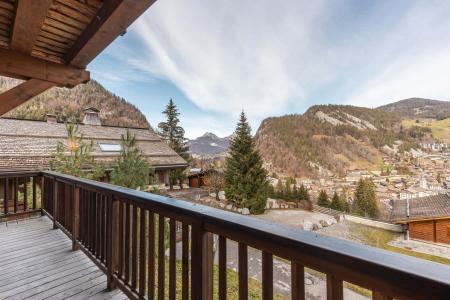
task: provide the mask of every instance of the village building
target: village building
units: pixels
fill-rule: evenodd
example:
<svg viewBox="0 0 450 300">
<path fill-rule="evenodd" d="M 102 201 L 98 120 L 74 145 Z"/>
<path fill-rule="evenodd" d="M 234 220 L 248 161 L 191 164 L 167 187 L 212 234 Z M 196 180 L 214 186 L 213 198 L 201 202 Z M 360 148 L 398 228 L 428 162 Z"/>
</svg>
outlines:
<svg viewBox="0 0 450 300">
<path fill-rule="evenodd" d="M 94 108 L 85 109 L 85 115 L 82 123 L 78 125 L 78 133 L 88 142 L 92 142 L 93 146 L 91 154 L 96 162 L 104 167 L 108 173 L 113 167 L 114 162 L 122 150 L 120 141 L 122 136 L 128 130 L 136 136 L 138 146 L 149 163 L 154 168 L 157 182 L 161 184 L 169 185 L 169 171 L 175 169 L 183 169 L 187 168 L 187 162 L 182 158 L 165 143 L 159 137 L 151 128 L 131 128 L 107 126 L 102 126 L 98 110 Z M 57 122 L 55 116 L 48 114 L 46 122 L 40 121 L 23 120 L 0 118 L 0 171 L 17 170 L 48 170 L 55 154 L 58 141 L 64 141 L 67 137 L 66 124 Z"/>
<path fill-rule="evenodd" d="M 450 244 L 450 194 L 439 194 L 437 195 L 417 198 L 396 200 L 391 202 L 392 206 L 391 221 L 398 224 L 407 224 L 409 238 L 414 239 L 438 243 Z"/>
</svg>

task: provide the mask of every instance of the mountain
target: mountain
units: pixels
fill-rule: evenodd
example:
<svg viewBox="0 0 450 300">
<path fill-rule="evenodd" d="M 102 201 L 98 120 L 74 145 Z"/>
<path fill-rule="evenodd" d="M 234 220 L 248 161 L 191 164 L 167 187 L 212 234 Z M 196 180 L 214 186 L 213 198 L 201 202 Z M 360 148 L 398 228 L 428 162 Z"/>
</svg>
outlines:
<svg viewBox="0 0 450 300">
<path fill-rule="evenodd" d="M 201 157 L 206 156 L 212 156 L 222 154 L 227 151 L 229 147 L 230 137 L 221 138 L 216 135 L 208 132 L 203 135 L 195 139 L 188 141 L 188 144 L 190 153 Z"/>
<path fill-rule="evenodd" d="M 450 118 L 450 101 L 443 101 L 427 99 L 419 98 L 409 98 L 385 105 L 377 108 L 385 111 L 395 113 L 404 118 L 429 118 L 441 120 L 448 118 Z"/>
<path fill-rule="evenodd" d="M 85 84 L 81 84 L 71 89 L 63 88 L 53 88 L 45 92 L 4 115 L 4 117 L 11 118 L 38 120 L 45 120 L 47 114 L 51 113 L 57 116 L 58 121 L 64 121 L 75 120 L 80 123 L 83 118 L 83 109 L 90 107 L 94 107 L 100 110 L 100 116 L 103 125 L 127 127 L 149 128 L 149 123 L 139 109 L 124 99 L 115 95 L 106 89 L 96 81 L 92 80 Z M 0 77 L 0 92 L 7 90 L 15 86 L 22 81 L 14 79 L 4 77 Z"/>
<path fill-rule="evenodd" d="M 302 115 L 290 115 L 268 118 L 262 122 L 255 136 L 255 143 L 263 158 L 266 167 L 269 171 L 297 177 L 308 176 L 315 176 L 336 174 L 343 175 L 346 171 L 354 169 L 379 169 L 382 162 L 383 151 L 404 151 L 417 147 L 420 140 L 431 134 L 429 129 L 416 126 L 405 128 L 401 125 L 401 121 L 396 114 L 376 109 L 339 105 L 317 105 L 310 108 Z"/>
</svg>

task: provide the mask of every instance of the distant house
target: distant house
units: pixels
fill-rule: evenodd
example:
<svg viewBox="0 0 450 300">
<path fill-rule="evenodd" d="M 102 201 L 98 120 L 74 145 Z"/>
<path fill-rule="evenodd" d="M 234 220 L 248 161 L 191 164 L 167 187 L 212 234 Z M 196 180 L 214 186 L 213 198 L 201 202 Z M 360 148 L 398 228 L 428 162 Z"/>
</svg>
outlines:
<svg viewBox="0 0 450 300">
<path fill-rule="evenodd" d="M 409 199 L 402 199 L 392 201 L 391 221 L 400 224 L 407 224 L 408 226 L 409 238 L 433 242 L 450 244 L 450 194 L 437 194 L 439 195 Z"/>
<path fill-rule="evenodd" d="M 53 158 L 58 141 L 63 141 L 68 137 L 65 124 L 56 122 L 56 116 L 49 115 L 46 122 L 0 118 L 0 170 L 44 170 L 50 168 L 50 162 Z M 112 169 L 114 161 L 120 153 L 121 149 L 120 139 L 122 134 L 125 134 L 127 129 L 136 135 L 137 143 L 143 154 L 155 170 L 156 176 L 159 183 L 168 184 L 169 179 L 168 170 L 188 167 L 186 161 L 182 158 L 160 139 L 152 129 L 130 128 L 102 126 L 97 109 L 90 108 L 85 111 L 83 123 L 78 125 L 78 133 L 83 135 L 84 139 L 93 142 L 93 150 L 92 155 L 97 163 L 101 164 L 108 170 Z"/>
</svg>

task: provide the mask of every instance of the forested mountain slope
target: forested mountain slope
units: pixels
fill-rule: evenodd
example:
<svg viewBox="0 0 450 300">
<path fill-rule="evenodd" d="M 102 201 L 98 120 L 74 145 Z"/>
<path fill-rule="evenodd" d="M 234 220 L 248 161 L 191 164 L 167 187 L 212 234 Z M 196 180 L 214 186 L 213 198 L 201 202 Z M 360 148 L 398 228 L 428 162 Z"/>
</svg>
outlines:
<svg viewBox="0 0 450 300">
<path fill-rule="evenodd" d="M 83 109 L 90 107 L 94 107 L 100 110 L 100 115 L 103 125 L 127 127 L 149 128 L 149 124 L 144 115 L 140 112 L 138 108 L 124 99 L 115 95 L 106 89 L 96 81 L 92 80 L 85 84 L 81 84 L 71 89 L 63 88 L 53 88 L 36 97 L 3 116 L 3 117 L 12 118 L 36 120 L 45 120 L 48 113 L 55 114 L 59 121 L 65 121 L 74 120 L 80 122 L 83 117 Z M 21 82 L 18 80 L 4 77 L 0 77 L 0 92 L 4 91 L 15 86 Z"/>
<path fill-rule="evenodd" d="M 428 118 L 437 119 L 441 120 L 446 118 L 450 118 L 450 101 L 443 101 L 427 99 L 419 98 L 409 98 L 385 105 L 377 108 L 388 112 L 392 112 L 397 114 L 403 118 Z"/>
<path fill-rule="evenodd" d="M 370 169 L 380 168 L 382 154 L 381 149 L 386 145 L 392 147 L 396 146 L 400 152 L 408 150 L 412 147 L 418 147 L 418 142 L 425 136 L 430 134 L 429 130 L 414 126 L 406 129 L 401 125 L 401 121 L 396 114 L 386 112 L 382 110 L 340 105 L 318 105 L 310 108 L 302 115 L 290 115 L 265 119 L 261 124 L 255 137 L 257 146 L 266 164 L 267 170 L 296 177 L 305 176 L 317 176 L 323 174 L 338 174 L 343 175 L 347 170 L 363 168 Z"/>
</svg>

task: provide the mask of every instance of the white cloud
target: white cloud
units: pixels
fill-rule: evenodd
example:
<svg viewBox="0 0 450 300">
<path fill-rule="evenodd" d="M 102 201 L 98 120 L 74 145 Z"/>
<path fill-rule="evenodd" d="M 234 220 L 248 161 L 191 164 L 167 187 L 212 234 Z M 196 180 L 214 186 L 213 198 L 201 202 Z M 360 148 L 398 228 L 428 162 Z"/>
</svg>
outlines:
<svg viewBox="0 0 450 300">
<path fill-rule="evenodd" d="M 198 0 L 185 1 L 165 0 L 156 2 L 131 28 L 130 34 L 139 41 L 115 53 L 116 58 L 122 59 L 142 76 L 163 78 L 173 82 L 191 101 L 204 110 L 218 113 L 224 116 L 223 120 L 234 120 L 242 109 L 246 109 L 255 130 L 256 122 L 265 117 L 280 114 L 297 112 L 307 104 L 327 101 L 348 103 L 365 106 L 377 106 L 391 101 L 414 96 L 445 99 L 450 99 L 450 20 L 448 16 L 450 1 L 402 2 L 321 1 L 221 0 L 206 1 Z M 205 126 L 194 117 L 186 121 L 195 133 L 201 134 Z M 223 131 L 224 125 L 214 126 Z M 129 79 L 134 80 L 131 73 Z"/>
</svg>

